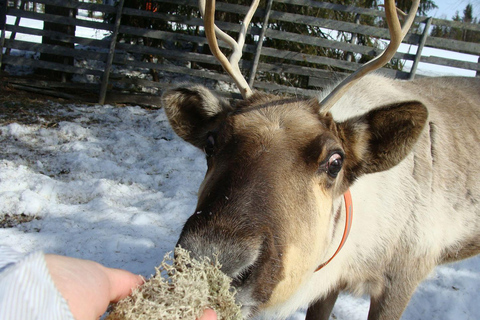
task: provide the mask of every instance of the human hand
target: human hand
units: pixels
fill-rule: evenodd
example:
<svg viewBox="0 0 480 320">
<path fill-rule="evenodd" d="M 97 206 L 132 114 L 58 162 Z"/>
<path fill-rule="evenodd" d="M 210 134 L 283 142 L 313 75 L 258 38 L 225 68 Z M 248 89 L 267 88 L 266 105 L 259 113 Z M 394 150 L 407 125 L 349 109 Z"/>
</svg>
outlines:
<svg viewBox="0 0 480 320">
<path fill-rule="evenodd" d="M 197 320 L 217 320 L 217 316 L 215 312 L 211 309 L 206 309 L 204 312 L 203 316 L 199 319 Z"/>
<path fill-rule="evenodd" d="M 144 282 L 142 277 L 124 270 L 108 268 L 96 262 L 68 257 L 48 254 L 45 257 L 48 269 L 57 288 L 67 302 L 71 312 L 76 320 L 97 320 L 100 316 L 104 314 L 108 306 L 112 302 L 117 302 L 131 294 L 133 289 Z"/>
<path fill-rule="evenodd" d="M 48 269 L 57 288 L 67 302 L 71 312 L 76 320 L 96 320 L 107 311 L 108 305 L 112 302 L 117 302 L 130 294 L 135 287 L 144 283 L 143 278 L 124 270 L 108 268 L 96 262 L 68 257 L 48 254 L 45 257 Z M 217 320 L 217 316 L 214 310 L 207 309 L 199 320 Z"/>
</svg>

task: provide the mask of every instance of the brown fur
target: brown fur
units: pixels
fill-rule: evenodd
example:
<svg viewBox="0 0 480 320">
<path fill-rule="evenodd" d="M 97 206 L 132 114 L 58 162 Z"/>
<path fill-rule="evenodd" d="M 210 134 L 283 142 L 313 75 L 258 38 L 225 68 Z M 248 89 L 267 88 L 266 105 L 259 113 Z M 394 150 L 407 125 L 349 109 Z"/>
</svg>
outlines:
<svg viewBox="0 0 480 320">
<path fill-rule="evenodd" d="M 451 181 L 455 174 L 447 163 L 464 162 L 468 151 L 480 156 L 478 144 L 466 141 L 461 147 L 451 142 L 463 140 L 447 137 L 447 132 L 456 135 L 455 131 L 446 128 L 446 122 L 457 128 L 474 125 L 470 130 L 478 130 L 478 122 L 465 122 L 477 100 L 469 96 L 479 95 L 480 81 L 474 80 L 436 79 L 401 83 L 369 76 L 355 86 L 353 95 L 342 98 L 334 114 L 323 114 L 317 100 L 288 99 L 258 92 L 233 107 L 215 97 L 206 89 L 198 86 L 191 89 L 180 88 L 168 92 L 163 96 L 164 107 L 174 130 L 184 139 L 207 152 L 208 171 L 200 188 L 196 212 L 186 222 L 178 243 L 193 252 L 194 256 L 218 256 L 224 271 L 234 279 L 245 316 L 264 310 L 281 317 L 293 306 L 316 301 L 307 314 L 307 319 L 327 319 L 340 290 L 371 294 L 370 319 L 399 319 L 417 285 L 437 263 L 456 260 L 477 254 L 480 249 L 480 218 L 466 215 L 467 207 L 474 207 L 479 212 L 477 198 L 477 174 L 460 182 L 467 186 L 465 197 L 447 193 L 468 227 L 460 234 L 444 239 L 445 245 L 437 245 L 426 228 L 438 223 L 424 211 L 434 201 L 435 190 L 442 191 L 444 182 Z M 354 202 L 359 217 L 343 252 L 318 274 L 312 273 L 318 265 L 330 256 L 338 244 L 343 220 L 341 195 L 348 189 L 357 185 L 359 181 L 374 181 L 378 185 L 363 185 L 367 190 L 353 190 Z M 356 104 L 365 110 L 349 116 L 341 113 L 341 107 Z M 384 232 L 372 240 L 372 232 L 377 232 L 375 223 L 383 223 Z M 372 94 L 379 81 L 386 82 L 384 93 Z M 338 158 L 343 156 L 343 164 L 337 175 L 332 172 Z M 458 115 L 454 119 L 446 118 L 441 114 L 450 112 L 453 104 Z M 371 194 L 377 197 L 369 200 L 358 197 Z M 373 206 L 383 198 L 378 208 Z M 408 92 L 408 99 L 403 98 L 404 92 Z M 462 232 L 457 225 L 454 232 Z M 447 200 L 443 195 L 437 199 Z M 368 220 L 373 224 L 363 225 Z"/>
</svg>

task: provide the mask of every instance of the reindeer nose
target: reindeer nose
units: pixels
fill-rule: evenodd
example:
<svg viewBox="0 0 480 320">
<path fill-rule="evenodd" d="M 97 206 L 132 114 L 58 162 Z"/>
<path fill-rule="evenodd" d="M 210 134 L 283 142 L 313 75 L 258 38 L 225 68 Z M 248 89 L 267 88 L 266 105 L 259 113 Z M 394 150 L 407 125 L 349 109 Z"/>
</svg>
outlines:
<svg viewBox="0 0 480 320">
<path fill-rule="evenodd" d="M 255 243 L 249 242 L 234 238 L 236 237 L 228 238 L 214 233 L 200 235 L 193 232 L 183 232 L 177 244 L 191 253 L 192 258 L 199 259 L 206 257 L 214 261 L 218 260 L 221 265 L 221 269 L 225 274 L 234 279 L 245 273 L 256 261 L 260 252 L 260 246 L 255 245 Z"/>
</svg>

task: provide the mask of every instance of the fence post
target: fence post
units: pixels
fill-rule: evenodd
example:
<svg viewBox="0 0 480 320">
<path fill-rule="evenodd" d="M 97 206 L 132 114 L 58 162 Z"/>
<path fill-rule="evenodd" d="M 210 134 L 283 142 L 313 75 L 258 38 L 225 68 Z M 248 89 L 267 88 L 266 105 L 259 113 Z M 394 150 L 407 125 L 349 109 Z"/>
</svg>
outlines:
<svg viewBox="0 0 480 320">
<path fill-rule="evenodd" d="M 3 57 L 3 55 L 9 55 L 11 51 L 11 48 L 6 48 L 5 50 L 5 54 L 3 54 L 3 48 L 5 44 L 6 32 L 6 20 L 3 27 L 0 46 L 2 50 L 0 52 L 0 67 L 3 71 L 4 67 L 2 63 Z M 15 27 L 18 27 L 20 24 L 21 17 L 16 16 L 15 20 L 15 24 L 14 22 Z M 20 3 L 20 9 L 25 10 L 26 2 L 26 0 L 22 0 Z M 6 13 L 8 5 L 8 1 L 4 1 L 5 19 L 6 19 Z M 10 40 L 15 39 L 16 35 L 16 32 L 11 32 L 10 36 Z"/>
<path fill-rule="evenodd" d="M 0 29 L 1 34 L 0 41 L 0 70 L 2 70 L 3 50 L 5 42 L 6 30 L 6 11 L 7 1 L 5 1 L 5 5 L 4 6 L 1 2 L 0 5 L 0 25 L 1 31 Z"/>
<path fill-rule="evenodd" d="M 103 105 L 105 103 L 106 93 L 108 86 L 109 76 L 111 68 L 112 62 L 113 64 L 114 53 L 116 45 L 118 33 L 120 25 L 123 8 L 124 0 L 119 0 L 115 20 L 114 30 L 113 32 L 108 55 L 104 72 L 102 78 L 99 100 L 99 104 Z"/>
<path fill-rule="evenodd" d="M 480 77 L 480 71 L 477 70 L 476 75 L 476 77 Z M 480 65 L 480 57 L 479 55 L 478 62 Z"/>
<path fill-rule="evenodd" d="M 358 36 L 358 34 L 357 33 L 353 33 L 350 42 L 352 44 L 356 44 Z M 351 52 L 347 52 L 346 57 L 346 61 L 351 62 L 353 58 L 353 53 Z M 361 15 L 359 14 L 357 14 L 354 20 L 355 24 L 359 25 L 360 23 L 360 19 Z"/>
<path fill-rule="evenodd" d="M 268 22 L 273 0 L 268 0 L 267 4 L 266 5 L 266 9 L 263 23 L 260 35 L 259 36 L 253 63 L 250 71 L 248 83 L 250 88 L 254 87 L 253 86 L 258 65 L 261 54 L 265 34 L 268 27 Z"/>
<path fill-rule="evenodd" d="M 416 71 L 421 58 L 421 54 L 428 36 L 428 33 L 431 25 L 432 19 L 432 17 L 429 17 L 425 23 L 425 27 L 418 46 L 417 49 L 415 59 L 411 68 L 410 74 L 409 76 L 409 80 L 413 80 L 415 76 Z"/>
</svg>

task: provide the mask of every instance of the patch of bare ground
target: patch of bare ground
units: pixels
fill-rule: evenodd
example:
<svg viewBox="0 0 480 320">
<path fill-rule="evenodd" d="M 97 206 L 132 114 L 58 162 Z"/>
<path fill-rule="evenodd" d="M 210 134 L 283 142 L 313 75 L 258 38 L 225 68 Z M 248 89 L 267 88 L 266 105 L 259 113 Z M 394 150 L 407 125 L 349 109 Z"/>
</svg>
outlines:
<svg viewBox="0 0 480 320">
<path fill-rule="evenodd" d="M 36 216 L 31 216 L 21 213 L 23 214 L 6 214 L 0 215 L 0 228 L 12 228 L 20 224 L 40 219 L 40 217 Z"/>
<path fill-rule="evenodd" d="M 59 121 L 71 120 L 70 118 L 63 116 L 60 119 L 56 109 L 60 105 L 68 103 L 66 100 L 59 98 L 52 97 L 36 93 L 20 90 L 12 88 L 7 85 L 0 85 L 0 125 L 7 125 L 11 123 L 28 124 L 39 124 L 48 127 L 55 127 Z"/>
</svg>

